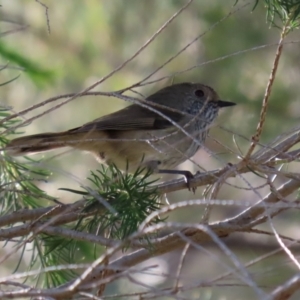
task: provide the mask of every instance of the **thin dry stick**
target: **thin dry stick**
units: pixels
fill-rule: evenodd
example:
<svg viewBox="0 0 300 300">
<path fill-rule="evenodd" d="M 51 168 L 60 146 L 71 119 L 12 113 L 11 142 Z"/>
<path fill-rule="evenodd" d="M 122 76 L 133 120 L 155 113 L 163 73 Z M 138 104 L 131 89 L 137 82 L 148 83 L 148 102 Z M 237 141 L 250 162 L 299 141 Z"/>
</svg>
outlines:
<svg viewBox="0 0 300 300">
<path fill-rule="evenodd" d="M 67 224 L 76 221 L 79 217 L 84 219 L 92 216 L 92 213 L 88 215 L 83 215 L 74 213 L 65 215 L 61 214 L 57 220 L 52 222 L 51 226 L 46 223 L 47 219 L 40 224 L 35 225 L 38 227 L 39 233 L 46 233 L 50 235 L 59 236 L 76 240 L 85 241 L 108 246 L 114 245 L 119 241 L 105 238 L 98 235 L 83 233 L 80 231 L 64 228 L 58 226 Z M 29 223 L 16 226 L 7 228 L 1 230 L 1 239 L 11 239 L 19 237 L 26 236 L 32 232 L 32 225 Z M 268 204 L 262 203 L 255 206 L 256 210 L 259 207 L 265 210 L 270 208 L 273 210 L 273 214 L 280 210 L 284 210 L 294 208 L 299 208 L 300 206 L 298 201 L 291 203 L 282 202 L 274 204 Z M 161 211 L 161 215 L 176 210 L 186 207 L 195 206 L 203 206 L 207 204 L 207 200 L 188 200 L 190 201 L 185 201 L 172 205 L 172 208 Z M 236 201 L 228 200 L 211 200 L 210 204 L 218 206 L 232 206 L 246 208 L 251 207 L 252 203 L 250 202 L 241 203 Z M 131 246 L 131 248 L 136 248 L 147 247 L 148 244 L 136 240 Z M 232 220 L 231 219 L 224 222 L 225 226 L 232 227 Z M 234 224 L 233 227 L 237 227 L 240 224 L 248 224 L 247 219 L 246 222 Z M 156 243 L 155 238 L 151 242 Z M 251 227 L 254 226 L 252 221 Z M 261 223 L 261 219 L 257 220 Z M 238 231 L 242 230 L 238 227 Z M 246 229 L 250 232 L 250 228 Z M 283 235 L 282 238 L 286 238 Z"/>
<path fill-rule="evenodd" d="M 282 239 L 276 230 L 274 225 L 270 217 L 268 217 L 269 221 L 270 224 L 275 237 L 279 244 L 291 260 L 297 267 L 299 269 L 300 269 L 300 265 L 298 261 L 295 256 L 294 256 L 292 252 L 284 243 Z"/>
<path fill-rule="evenodd" d="M 188 241 L 182 251 L 180 258 L 180 260 L 178 264 L 175 280 L 174 288 L 173 289 L 174 293 L 177 293 L 178 291 L 179 282 L 180 276 L 182 269 L 184 261 L 186 257 L 187 252 L 190 247 L 190 243 Z"/>
<path fill-rule="evenodd" d="M 60 295 L 65 295 L 64 293 L 68 292 L 64 289 L 53 293 L 57 295 L 60 293 Z M 156 254 L 156 250 L 153 252 L 147 254 L 151 256 L 155 255 L 162 254 L 161 250 L 157 253 Z M 139 234 L 141 233 L 137 233 L 132 236 L 133 239 L 139 238 Z M 147 228 L 147 231 L 155 230 L 156 231 L 155 227 L 152 227 L 152 230 L 151 228 Z M 160 227 L 166 227 L 164 226 L 168 224 L 163 224 Z M 68 291 L 72 293 L 74 290 L 71 288 L 72 289 Z M 182 226 L 187 226 L 187 224 L 183 224 L 185 225 L 179 225 Z M 194 227 L 194 225 L 192 224 L 190 225 Z M 128 241 L 124 241 L 125 244 Z M 156 247 L 157 246 L 154 246 L 154 250 Z M 170 241 L 168 243 L 170 246 Z M 241 226 L 238 227 L 241 229 Z M 158 229 L 159 226 L 157 226 Z M 172 242 L 171 245 L 172 247 Z M 211 235 L 210 233 L 209 235 Z M 82 277 L 81 279 L 83 279 Z"/>
<path fill-rule="evenodd" d="M 279 248 L 256 258 L 246 263 L 245 262 L 245 267 L 249 267 L 261 262 L 262 261 L 275 255 L 283 251 L 283 249 L 281 248 Z M 224 273 L 220 275 L 219 275 L 211 280 L 207 281 L 205 281 L 207 285 L 211 285 L 215 286 L 215 285 L 218 281 L 223 280 L 230 276 L 234 274 L 234 272 L 230 271 L 228 271 Z M 203 286 L 203 281 L 199 281 L 201 282 L 188 286 L 184 286 L 179 288 L 181 292 L 185 292 L 183 291 L 194 289 Z M 295 244 L 296 243 L 291 243 L 289 246 L 289 247 Z"/>
<path fill-rule="evenodd" d="M 270 214 L 267 215 L 268 219 L 268 220 L 274 235 L 277 241 L 282 248 L 294 264 L 300 269 L 300 265 L 298 261 L 291 251 L 284 243 L 284 242 L 281 237 L 276 230 Z M 271 192 L 273 192 L 276 196 L 276 197 L 282 201 L 283 199 L 282 195 L 278 192 L 277 191 L 270 179 L 269 182 L 271 188 Z"/>
<path fill-rule="evenodd" d="M 158 37 L 165 28 L 185 10 L 194 0 L 190 0 L 180 9 L 161 26 L 143 45 L 129 58 L 108 74 L 100 79 L 90 86 L 82 91 L 77 93 L 70 98 L 62 102 L 54 107 L 47 110 L 29 119 L 21 124 L 18 124 L 18 126 L 12 127 L 9 129 L 10 131 L 15 129 L 34 120 L 55 110 L 70 102 L 80 96 L 90 91 L 99 85 L 119 71 L 123 68 L 130 62 L 134 59 Z M 1 134 L 3 134 L 9 130 L 7 130 L 1 133 L 0 133 Z"/>
<path fill-rule="evenodd" d="M 208 204 L 207 204 L 202 217 L 201 222 L 207 224 L 209 221 L 210 214 L 212 209 L 212 207 L 210 204 L 211 200 L 216 199 L 217 199 L 217 196 L 221 188 L 225 181 L 230 175 L 226 176 L 226 172 L 225 174 L 218 178 L 218 179 L 214 184 L 211 192 L 208 199 Z M 251 190 L 253 190 L 253 188 L 251 185 Z M 241 177 L 243 178 L 242 175 Z"/>
<path fill-rule="evenodd" d="M 282 31 L 278 46 L 275 57 L 272 70 L 270 76 L 265 93 L 262 105 L 262 110 L 261 108 L 259 123 L 258 123 L 255 135 L 252 138 L 252 142 L 249 149 L 246 154 L 244 158 L 246 162 L 248 161 L 256 146 L 260 139 L 261 134 L 262 132 L 266 117 L 269 101 L 270 96 L 273 85 L 278 67 L 280 58 L 282 54 L 283 46 L 283 42 L 288 32 L 289 28 L 289 21 L 284 27 Z"/>
<path fill-rule="evenodd" d="M 300 287 L 300 274 L 297 274 L 283 284 L 276 288 L 268 297 L 264 298 L 264 300 L 286 300 L 290 298 L 295 292 L 299 291 Z"/>
<path fill-rule="evenodd" d="M 205 254 L 209 255 L 215 263 L 221 266 L 225 269 L 226 269 L 230 270 L 226 272 L 230 273 L 240 280 L 242 281 L 244 280 L 242 275 L 239 274 L 238 270 L 230 265 L 226 262 L 222 261 L 222 257 L 219 255 L 211 253 L 210 251 L 206 249 L 198 243 L 195 242 L 190 239 L 180 232 L 178 233 L 177 233 L 185 242 L 189 242 L 192 247 L 193 245 L 193 248 L 202 252 Z"/>
<path fill-rule="evenodd" d="M 271 43 L 273 44 L 268 44 L 259 46 L 251 47 L 253 48 L 238 51 L 213 59 L 205 61 L 195 65 L 189 67 L 180 71 L 173 72 L 172 74 L 166 76 L 160 77 L 154 80 L 148 81 L 140 84 L 139 86 L 142 86 L 150 84 L 166 79 L 173 78 L 177 75 L 179 75 L 183 73 L 185 73 L 199 67 L 218 62 L 229 58 L 247 53 L 251 51 L 255 51 L 264 49 L 268 47 L 276 46 L 279 44 L 277 43 Z M 292 42 L 287 42 L 283 43 L 284 45 L 289 44 L 295 43 L 299 43 L 300 41 L 290 41 Z"/>
<path fill-rule="evenodd" d="M 7 35 L 13 34 L 17 32 L 26 30 L 29 26 L 30 25 L 23 25 L 17 28 L 5 31 L 0 33 L 0 36 L 3 37 Z M 24 68 L 18 67 L 8 67 L 12 69 L 14 68 L 20 70 L 24 70 Z M 7 65 L 9 64 L 8 62 Z M 2 86 L 2 83 L 1 84 Z"/>
<path fill-rule="evenodd" d="M 207 64 L 213 63 L 233 57 L 239 55 L 247 53 L 247 52 L 260 50 L 268 47 L 272 47 L 278 45 L 278 43 L 274 43 L 272 44 L 268 44 L 259 46 L 244 50 L 239 51 L 211 60 L 206 61 L 204 62 L 188 68 L 182 71 L 179 71 L 152 81 L 139 85 L 142 86 L 148 84 L 154 83 L 165 79 L 174 77 L 176 75 Z M 9 116 L 4 118 L 0 121 L 0 125 L 14 118 L 22 116 L 29 112 L 45 105 L 56 101 L 61 99 L 66 98 L 72 97 L 76 95 L 76 93 L 70 93 L 66 94 L 55 96 L 36 104 L 29 107 L 17 113 L 15 113 Z M 93 92 L 83 92 L 76 97 L 93 96 L 109 96 L 107 97 L 114 96 L 107 92 L 102 92 L 97 91 Z M 284 43 L 283 44 L 299 43 L 300 41 L 292 41 Z M 18 68 L 16 67 L 9 67 L 12 68 Z"/>
<path fill-rule="evenodd" d="M 251 163 L 247 163 L 251 165 L 251 171 L 245 162 L 243 161 L 235 165 L 236 171 L 240 174 L 252 171 L 259 170 L 260 166 L 269 162 L 270 168 L 277 163 L 274 160 L 279 154 L 284 155 L 284 153 L 290 149 L 291 147 L 300 142 L 300 132 L 298 127 L 289 132 L 282 134 L 282 141 L 277 142 L 274 146 L 272 141 L 269 145 L 273 145 L 273 146 L 268 146 L 256 152 L 253 156 Z M 228 166 L 225 166 L 223 169 L 207 172 L 203 174 L 196 175 L 190 182 L 190 187 L 195 187 L 203 185 L 212 184 L 216 182 L 216 178 L 218 178 L 223 175 L 228 171 Z M 178 179 L 166 182 L 157 185 L 158 190 L 162 193 L 166 193 L 175 191 L 186 188 L 186 182 L 182 179 Z M 236 173 L 232 173 L 228 176 L 232 177 L 236 177 Z"/>
<path fill-rule="evenodd" d="M 207 30 L 203 33 L 202 33 L 195 38 L 180 50 L 173 56 L 166 61 L 159 67 L 147 76 L 142 80 L 134 84 L 127 88 L 117 91 L 119 92 L 123 92 L 127 90 L 132 89 L 135 87 L 140 86 L 144 83 L 143 85 L 145 85 L 145 81 L 150 78 L 171 62 L 192 45 L 202 37 L 213 29 L 231 16 L 233 15 L 242 9 L 249 5 L 249 3 L 246 3 L 246 4 L 238 8 L 233 11 L 231 11 L 224 17 L 216 22 Z M 174 74 L 173 74 L 171 75 L 166 77 L 169 78 L 174 76 Z M 156 80 L 152 82 L 154 82 L 159 81 L 157 80 Z M 146 84 L 148 84 L 151 82 L 147 82 Z M 161 79 L 163 78 L 159 79 L 159 80 L 163 80 Z"/>
<path fill-rule="evenodd" d="M 32 241 L 37 234 L 41 232 L 43 228 L 47 227 L 47 225 L 50 225 L 56 221 L 54 220 L 59 219 L 60 215 L 57 216 L 53 217 L 46 222 L 48 223 L 43 224 L 39 224 L 37 220 L 34 220 L 32 224 L 28 225 L 30 226 L 30 230 L 27 234 L 32 233 L 32 235 L 27 238 L 19 244 L 14 249 L 14 251 L 8 252 L 5 256 L 1 258 L 0 263 L 0 264 L 10 257 L 14 254 L 27 243 Z M 50 214 L 56 210 L 60 210 L 60 206 L 53 206 L 51 210 L 44 213 L 45 214 L 39 217 L 40 218 L 45 217 L 49 214 Z M 77 205 L 73 205 L 68 207 L 68 212 L 72 211 L 76 206 Z M 78 204 L 81 205 L 81 203 Z"/>
<path fill-rule="evenodd" d="M 140 234 L 146 234 L 156 232 L 158 228 L 163 228 L 169 226 L 174 229 L 178 229 L 179 230 L 187 227 L 194 230 L 199 233 L 205 235 L 209 239 L 216 243 L 216 244 L 226 255 L 237 268 L 240 272 L 241 277 L 242 275 L 242 280 L 255 290 L 257 294 L 261 296 L 264 294 L 262 290 L 259 289 L 252 279 L 250 275 L 242 263 L 238 259 L 234 253 L 230 251 L 230 250 L 222 241 L 218 235 L 219 233 L 215 232 L 214 228 L 212 226 L 208 226 L 201 224 L 188 224 L 170 223 L 166 222 L 165 224 L 159 224 L 150 226 L 146 228 L 142 231 L 137 234 L 132 235 L 132 239 L 135 235 L 135 239 Z M 185 229 L 183 233 L 186 238 L 191 240 L 197 242 L 196 234 L 190 235 L 185 233 Z M 185 243 L 179 235 L 175 231 L 174 235 L 178 240 L 178 246 Z M 168 248 L 174 250 L 172 243 L 168 243 Z M 152 253 L 156 251 L 155 246 L 152 248 L 154 249 Z M 164 253 L 159 251 L 161 255 Z"/>
<path fill-rule="evenodd" d="M 51 32 L 50 23 L 49 14 L 49 10 L 48 6 L 43 3 L 39 0 L 36 0 L 37 4 L 38 3 L 45 8 L 45 14 L 47 23 L 48 33 L 49 35 Z"/>
</svg>

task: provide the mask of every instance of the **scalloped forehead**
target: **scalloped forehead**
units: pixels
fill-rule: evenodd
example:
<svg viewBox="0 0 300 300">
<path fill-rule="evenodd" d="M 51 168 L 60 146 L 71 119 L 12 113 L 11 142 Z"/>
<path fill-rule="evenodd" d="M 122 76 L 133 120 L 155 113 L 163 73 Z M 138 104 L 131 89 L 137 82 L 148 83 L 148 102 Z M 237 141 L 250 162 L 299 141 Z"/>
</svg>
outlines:
<svg viewBox="0 0 300 300">
<path fill-rule="evenodd" d="M 205 101 L 212 101 L 219 100 L 218 94 L 210 87 L 206 85 L 200 83 L 196 83 L 182 82 L 184 83 L 179 83 L 168 86 L 161 89 L 157 91 L 153 94 L 148 96 L 146 100 L 151 101 L 161 104 L 169 106 L 170 104 L 170 99 L 174 101 L 176 99 L 178 104 L 178 100 L 182 100 L 185 99 L 189 101 L 192 99 L 196 99 L 197 97 L 195 93 L 198 90 L 203 90 L 204 94 Z M 193 97 L 186 97 L 191 96 Z"/>
<path fill-rule="evenodd" d="M 210 87 L 210 86 L 199 83 L 196 83 L 184 82 L 182 83 L 178 83 L 171 85 L 165 87 L 160 90 L 156 91 L 158 92 L 168 90 L 182 89 L 183 90 L 193 90 L 200 89 L 202 88 L 210 91 L 214 93 L 216 93 L 213 88 Z"/>
<path fill-rule="evenodd" d="M 181 89 L 185 91 L 185 92 L 190 91 L 195 91 L 201 89 L 205 91 L 209 99 L 207 100 L 210 101 L 219 99 L 219 97 L 215 90 L 212 88 L 210 86 L 199 83 L 195 83 L 183 82 L 185 83 L 180 83 L 172 85 L 166 88 L 170 88 L 170 89 L 175 87 L 177 89 Z"/>
</svg>

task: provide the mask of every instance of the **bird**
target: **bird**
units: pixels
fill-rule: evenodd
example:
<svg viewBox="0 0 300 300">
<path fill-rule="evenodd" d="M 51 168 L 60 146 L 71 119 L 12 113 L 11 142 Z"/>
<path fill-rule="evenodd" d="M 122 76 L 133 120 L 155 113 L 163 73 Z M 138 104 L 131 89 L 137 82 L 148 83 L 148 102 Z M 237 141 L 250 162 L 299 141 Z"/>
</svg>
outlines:
<svg viewBox="0 0 300 300">
<path fill-rule="evenodd" d="M 192 173 L 185 171 L 173 170 L 180 164 L 193 156 L 204 143 L 212 123 L 216 118 L 220 108 L 232 106 L 237 103 L 221 100 L 216 92 L 209 86 L 199 83 L 182 82 L 165 87 L 145 98 L 142 106 L 136 103 L 110 114 L 105 115 L 99 118 L 75 128 L 66 131 L 41 133 L 17 138 L 10 141 L 6 147 L 8 154 L 13 156 L 24 155 L 46 151 L 67 146 L 92 153 L 102 163 L 109 165 L 113 164 L 118 168 L 132 173 L 138 168 L 144 168 L 156 173 L 184 174 L 187 178 Z"/>
</svg>

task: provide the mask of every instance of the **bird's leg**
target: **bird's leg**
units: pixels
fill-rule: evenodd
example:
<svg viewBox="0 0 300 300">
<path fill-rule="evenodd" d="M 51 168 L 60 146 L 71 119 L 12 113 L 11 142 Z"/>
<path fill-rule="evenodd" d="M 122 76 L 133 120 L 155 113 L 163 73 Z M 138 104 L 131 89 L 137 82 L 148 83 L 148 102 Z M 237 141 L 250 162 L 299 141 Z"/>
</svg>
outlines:
<svg viewBox="0 0 300 300">
<path fill-rule="evenodd" d="M 161 169 L 157 171 L 159 172 L 157 173 L 168 174 L 172 174 L 183 175 L 185 178 L 187 184 L 188 190 L 193 192 L 195 195 L 196 187 L 191 187 L 190 181 L 194 178 L 194 176 L 190 171 L 186 170 L 175 170 Z M 198 174 L 198 173 L 199 172 L 195 173 Z"/>
<path fill-rule="evenodd" d="M 177 170 L 163 169 L 159 169 L 159 165 L 161 165 L 161 161 L 157 160 L 151 160 L 153 161 L 149 161 L 143 164 L 145 166 L 149 169 L 153 171 L 155 173 L 168 174 L 183 175 L 185 178 L 187 184 L 188 190 L 193 192 L 194 194 L 196 190 L 196 188 L 192 187 L 191 188 L 190 182 L 194 177 L 194 176 L 190 171 L 186 170 Z M 199 173 L 198 171 L 196 174 Z"/>
</svg>

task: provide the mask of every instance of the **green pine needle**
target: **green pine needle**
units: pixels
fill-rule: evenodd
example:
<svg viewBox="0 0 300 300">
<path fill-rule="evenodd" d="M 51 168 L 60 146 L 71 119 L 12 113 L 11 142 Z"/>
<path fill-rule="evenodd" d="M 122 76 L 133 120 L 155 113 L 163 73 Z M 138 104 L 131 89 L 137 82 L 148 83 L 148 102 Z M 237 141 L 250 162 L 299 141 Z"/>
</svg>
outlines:
<svg viewBox="0 0 300 300">
<path fill-rule="evenodd" d="M 94 186 L 92 195 L 90 189 L 85 189 L 90 196 L 86 196 L 87 202 L 84 212 L 88 212 L 94 210 L 96 213 L 94 217 L 83 223 L 82 219 L 77 226 L 84 226 L 90 232 L 105 232 L 108 237 L 122 240 L 137 230 L 140 223 L 152 212 L 160 208 L 159 196 L 152 185 L 156 180 L 150 180 L 151 172 L 141 168 L 137 169 L 134 174 L 122 173 L 116 166 L 112 165 L 107 168 L 103 167 L 96 172 L 91 172 L 90 180 Z M 162 221 L 157 217 L 152 223 L 156 223 Z"/>
<path fill-rule="evenodd" d="M 0 42 L 0 56 L 5 59 L 10 63 L 12 63 L 17 65 L 21 67 L 31 79 L 34 82 L 39 86 L 42 86 L 49 83 L 54 81 L 54 72 L 52 71 L 47 70 L 39 66 L 39 65 L 25 57 L 20 53 L 8 47 L 5 42 Z"/>
</svg>

